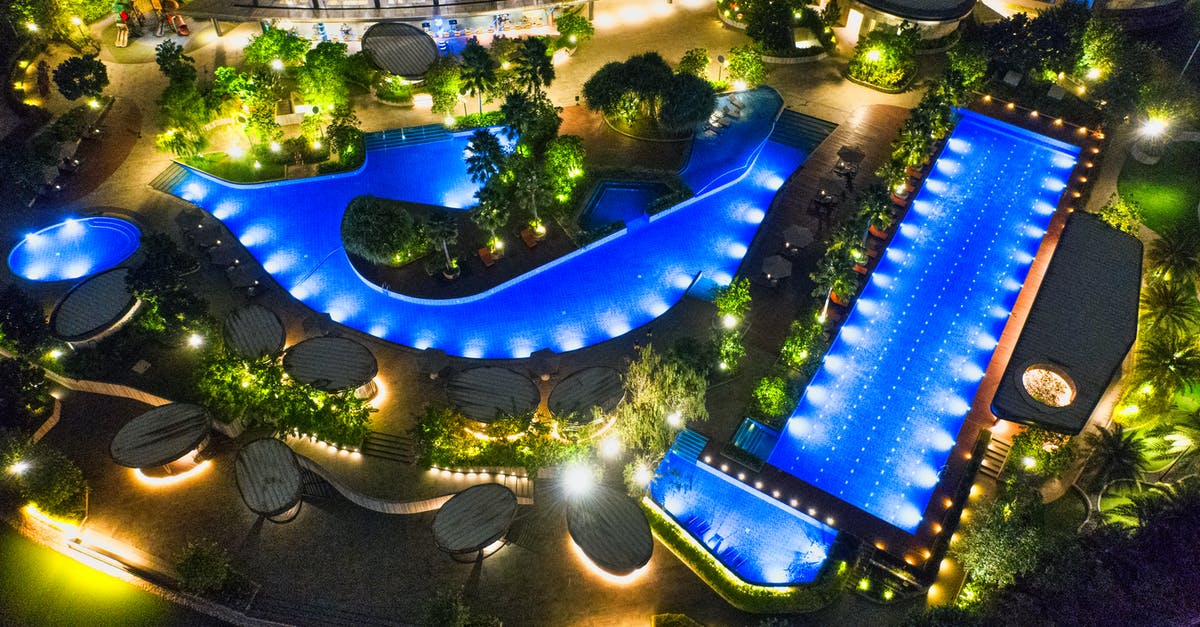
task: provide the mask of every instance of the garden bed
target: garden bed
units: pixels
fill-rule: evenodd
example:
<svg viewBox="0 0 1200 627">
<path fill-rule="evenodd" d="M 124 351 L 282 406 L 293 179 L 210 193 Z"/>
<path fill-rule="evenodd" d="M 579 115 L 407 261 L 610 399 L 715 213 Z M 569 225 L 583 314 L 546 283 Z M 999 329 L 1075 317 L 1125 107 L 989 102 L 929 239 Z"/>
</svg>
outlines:
<svg viewBox="0 0 1200 627">
<path fill-rule="evenodd" d="M 255 161 L 251 158 L 234 158 L 223 152 L 214 152 L 187 158 L 183 160 L 186 165 L 228 181 L 236 183 L 253 183 L 283 179 L 286 167 L 280 163 Z M 254 163 L 259 163 L 260 167 L 255 168 Z"/>
</svg>

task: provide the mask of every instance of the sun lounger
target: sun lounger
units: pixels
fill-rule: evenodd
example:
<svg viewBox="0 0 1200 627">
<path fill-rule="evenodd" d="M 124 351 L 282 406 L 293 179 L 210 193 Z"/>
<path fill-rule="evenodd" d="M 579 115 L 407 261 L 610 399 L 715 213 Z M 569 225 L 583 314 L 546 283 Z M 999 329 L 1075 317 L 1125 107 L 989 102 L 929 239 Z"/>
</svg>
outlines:
<svg viewBox="0 0 1200 627">
<path fill-rule="evenodd" d="M 727 108 L 723 110 L 724 115 L 730 118 L 735 119 L 740 119 L 740 113 L 735 109 L 731 108 Z"/>
<path fill-rule="evenodd" d="M 731 94 L 729 97 L 729 101 L 733 104 L 740 109 L 744 105 L 740 99 L 736 94 Z"/>
<path fill-rule="evenodd" d="M 728 118 L 723 118 L 715 123 L 717 127 L 725 128 L 729 126 L 731 122 Z"/>
</svg>

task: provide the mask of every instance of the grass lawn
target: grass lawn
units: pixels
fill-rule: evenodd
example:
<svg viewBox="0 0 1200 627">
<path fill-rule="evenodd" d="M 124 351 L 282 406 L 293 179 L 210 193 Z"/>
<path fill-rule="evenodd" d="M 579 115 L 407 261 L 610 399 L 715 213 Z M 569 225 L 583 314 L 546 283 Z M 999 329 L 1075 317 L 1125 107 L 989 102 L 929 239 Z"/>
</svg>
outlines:
<svg viewBox="0 0 1200 627">
<path fill-rule="evenodd" d="M 1046 505 L 1044 516 L 1045 527 L 1048 531 L 1067 533 L 1074 533 L 1087 517 L 1087 507 L 1082 496 L 1076 490 L 1071 489 L 1058 499 Z"/>
<path fill-rule="evenodd" d="M 1121 196 L 1139 203 L 1143 209 L 1145 226 L 1160 233 L 1177 226 L 1197 225 L 1197 207 L 1200 202 L 1200 178 L 1197 174 L 1196 164 L 1200 162 L 1200 142 L 1177 142 L 1169 145 L 1160 162 L 1152 166 L 1147 166 L 1132 159 L 1127 160 L 1119 177 L 1118 190 Z"/>
<path fill-rule="evenodd" d="M 255 161 L 251 158 L 234 159 L 222 152 L 214 152 L 185 159 L 186 164 L 231 182 L 240 183 L 248 183 L 282 179 L 284 175 L 284 165 L 275 163 L 262 163 L 260 168 L 253 167 Z"/>
</svg>

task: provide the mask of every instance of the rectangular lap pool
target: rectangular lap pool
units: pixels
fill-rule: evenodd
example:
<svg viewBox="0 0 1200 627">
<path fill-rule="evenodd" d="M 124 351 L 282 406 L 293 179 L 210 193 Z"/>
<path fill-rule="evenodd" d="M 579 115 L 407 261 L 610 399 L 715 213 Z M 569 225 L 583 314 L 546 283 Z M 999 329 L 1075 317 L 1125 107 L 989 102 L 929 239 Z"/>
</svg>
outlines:
<svg viewBox="0 0 1200 627">
<path fill-rule="evenodd" d="M 909 533 L 915 533 L 966 417 L 979 384 L 1077 158 L 1079 148 L 969 112 L 962 112 L 962 118 L 895 236 L 789 420 L 767 463 Z"/>
</svg>

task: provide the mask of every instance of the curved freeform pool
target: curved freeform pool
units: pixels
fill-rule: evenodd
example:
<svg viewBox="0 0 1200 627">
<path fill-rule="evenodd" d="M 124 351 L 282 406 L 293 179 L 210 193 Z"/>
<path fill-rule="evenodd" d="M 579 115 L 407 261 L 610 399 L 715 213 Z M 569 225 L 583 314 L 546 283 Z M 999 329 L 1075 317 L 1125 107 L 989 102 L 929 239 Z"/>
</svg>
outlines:
<svg viewBox="0 0 1200 627">
<path fill-rule="evenodd" d="M 470 207 L 477 187 L 468 177 L 463 157 L 471 133 L 451 135 L 419 127 L 369 135 L 367 162 L 357 171 L 299 180 L 247 185 L 232 184 L 187 168 L 176 172 L 166 190 L 207 210 L 221 220 L 282 287 L 309 306 L 343 324 L 383 339 L 420 349 L 433 348 L 467 358 L 522 358 L 544 348 L 563 353 L 605 341 L 652 321 L 680 300 L 699 275 L 718 284 L 730 282 L 779 187 L 821 139 L 813 138 L 798 145 L 768 140 L 783 101 L 774 90 L 759 89 L 743 94 L 741 119 L 715 137 L 697 137 L 688 166 L 681 174 L 686 184 L 702 193 L 672 209 L 635 222 L 626 229 L 482 293 L 455 299 L 418 299 L 374 286 L 356 273 L 342 246 L 339 227 L 345 206 L 355 195 L 370 195 L 453 208 Z"/>
<path fill-rule="evenodd" d="M 96 216 L 77 219 L 73 218 L 26 235 L 11 251 L 8 258 L 9 267 L 19 276 L 32 281 L 47 282 L 77 279 L 109 269 L 121 263 L 136 251 L 140 244 L 140 228 L 128 221 L 116 217 Z"/>
</svg>

